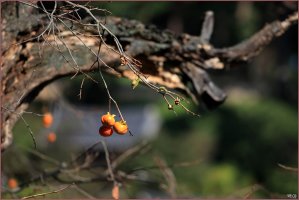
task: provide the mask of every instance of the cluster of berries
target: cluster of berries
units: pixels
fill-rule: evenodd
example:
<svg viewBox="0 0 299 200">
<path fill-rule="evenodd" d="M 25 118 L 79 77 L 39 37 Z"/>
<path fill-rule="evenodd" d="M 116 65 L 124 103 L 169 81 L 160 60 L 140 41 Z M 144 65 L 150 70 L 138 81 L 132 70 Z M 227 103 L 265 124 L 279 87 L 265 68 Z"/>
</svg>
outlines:
<svg viewBox="0 0 299 200">
<path fill-rule="evenodd" d="M 53 121 L 53 117 L 51 113 L 49 112 L 48 112 L 44 114 L 43 117 L 43 124 L 45 128 L 49 128 L 52 125 Z M 48 142 L 53 143 L 56 141 L 56 134 L 54 132 L 50 132 L 47 136 L 47 138 Z"/>
<path fill-rule="evenodd" d="M 125 121 L 121 120 L 116 122 L 114 118 L 115 118 L 115 115 L 111 115 L 108 111 L 107 114 L 103 115 L 101 118 L 102 125 L 99 129 L 99 133 L 101 136 L 108 137 L 112 135 L 113 134 L 113 130 L 117 133 L 121 135 L 123 135 L 127 133 L 128 131 L 128 127 Z"/>
</svg>

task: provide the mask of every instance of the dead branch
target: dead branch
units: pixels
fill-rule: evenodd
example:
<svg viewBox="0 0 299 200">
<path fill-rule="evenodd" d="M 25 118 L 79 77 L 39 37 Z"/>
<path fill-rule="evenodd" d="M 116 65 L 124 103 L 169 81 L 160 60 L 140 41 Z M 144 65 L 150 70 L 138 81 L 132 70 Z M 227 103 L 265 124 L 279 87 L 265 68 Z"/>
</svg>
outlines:
<svg viewBox="0 0 299 200">
<path fill-rule="evenodd" d="M 226 95 L 209 77 L 207 70 L 212 69 L 222 70 L 232 62 L 246 61 L 256 56 L 275 38 L 280 36 L 291 26 L 297 22 L 298 12 L 294 13 L 282 21 L 277 20 L 267 25 L 247 40 L 231 47 L 219 49 L 208 42 L 213 29 L 213 13 L 208 12 L 203 26 L 201 37 L 184 34 L 177 36 L 168 31 L 159 30 L 153 26 L 147 26 L 135 20 L 130 20 L 114 17 L 101 18 L 94 15 L 91 8 L 68 1 L 62 10 L 55 4 L 54 9 L 50 11 L 36 5 L 22 2 L 19 8 L 25 16 L 17 18 L 14 3 L 6 2 L 2 7 L 3 42 L 2 63 L 1 96 L 4 107 L 17 113 L 23 113 L 42 88 L 51 82 L 65 76 L 75 76 L 79 73 L 83 74 L 87 79 L 99 84 L 98 80 L 93 80 L 88 72 L 96 72 L 93 66 L 97 62 L 102 72 L 118 77 L 124 77 L 134 80 L 137 76 L 143 84 L 159 93 L 161 88 L 156 85 L 178 90 L 190 96 L 195 101 L 202 101 L 208 105 L 219 104 L 225 100 Z M 12 142 L 12 128 L 20 117 L 1 108 L 2 119 L 1 128 L 4 132 L 1 136 L 1 150 L 6 149 Z M 74 18 L 71 14 L 79 11 L 80 8 L 89 13 L 85 19 L 80 17 Z M 172 99 L 170 91 L 166 89 L 166 94 Z M 40 51 L 42 45 L 43 59 L 41 59 Z M 103 42 L 100 53 L 96 53 Z M 178 98 L 182 100 L 180 96 L 174 96 L 174 101 Z M 21 99 L 17 91 L 22 91 Z M 135 58 L 142 63 L 142 68 Z M 32 77 L 33 70 L 37 76 Z M 57 14 L 55 10 L 59 11 L 64 13 Z M 40 15 L 37 10 L 43 11 Z"/>
<path fill-rule="evenodd" d="M 112 160 L 111 166 L 113 170 L 114 169 L 118 167 L 121 163 L 124 163 L 122 162 L 129 160 L 127 159 L 133 156 L 131 155 L 134 155 L 140 152 L 141 149 L 146 147 L 148 144 L 148 142 L 142 142 L 142 143 L 129 149 L 116 158 L 113 162 Z"/>
<path fill-rule="evenodd" d="M 175 176 L 172 170 L 167 165 L 166 161 L 161 158 L 157 156 L 154 159 L 159 168 L 163 175 L 167 183 L 166 190 L 170 195 L 173 198 L 177 197 L 176 196 L 176 188 L 177 184 Z"/>
<path fill-rule="evenodd" d="M 275 38 L 280 36 L 292 25 L 297 23 L 298 19 L 298 12 L 295 12 L 285 19 L 286 20 L 280 21 L 278 20 L 264 26 L 262 29 L 246 40 L 234 46 L 228 48 L 218 49 L 211 49 L 211 54 L 216 56 L 222 60 L 227 62 L 238 61 L 246 61 L 258 55 L 265 47 L 267 45 Z"/>
</svg>

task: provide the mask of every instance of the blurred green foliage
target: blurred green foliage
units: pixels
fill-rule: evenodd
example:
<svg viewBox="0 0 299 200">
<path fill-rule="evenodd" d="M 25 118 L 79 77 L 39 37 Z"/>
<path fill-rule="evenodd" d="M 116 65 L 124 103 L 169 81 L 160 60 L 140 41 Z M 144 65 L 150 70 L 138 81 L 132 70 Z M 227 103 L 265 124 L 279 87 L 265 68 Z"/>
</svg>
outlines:
<svg viewBox="0 0 299 200">
<path fill-rule="evenodd" d="M 271 192 L 279 194 L 297 193 L 297 174 L 290 172 L 278 167 L 278 163 L 293 166 L 297 166 L 297 112 L 284 103 L 270 99 L 252 97 L 248 97 L 246 101 L 228 101 L 216 111 L 203 113 L 201 118 L 197 118 L 187 114 L 181 109 L 177 109 L 178 116 L 167 109 L 165 103 L 158 103 L 164 122 L 163 127 L 158 136 L 151 144 L 152 150 L 125 163 L 122 168 L 126 170 L 155 165 L 153 158 L 157 155 L 162 158 L 169 164 L 185 162 L 199 161 L 199 163 L 186 167 L 173 167 L 173 171 L 176 177 L 178 185 L 177 191 L 179 196 L 198 197 L 224 197 L 232 195 L 255 184 L 260 184 L 270 192 L 257 191 L 253 196 L 259 198 L 269 198 Z M 36 167 L 24 171 L 24 166 L 40 165 L 39 161 L 28 161 L 29 153 L 18 148 L 13 148 L 8 152 L 4 154 L 3 159 L 6 163 L 2 169 L 8 174 L 19 175 L 25 179 L 31 176 L 24 176 L 28 171 L 32 173 Z M 15 145 L 33 147 L 28 131 L 21 120 L 19 121 L 14 130 L 15 136 Z M 144 184 L 131 182 L 127 193 L 132 197 L 149 188 L 158 190 L 157 185 Z M 35 133 L 41 128 L 41 120 L 29 114 L 26 119 Z M 150 170 L 158 180 L 165 181 L 159 170 Z M 51 152 L 52 157 L 58 152 Z M 18 166 L 16 162 L 16 155 L 18 159 Z M 11 154 L 15 157 L 6 156 Z M 43 166 L 49 168 L 48 164 Z M 87 190 L 91 188 L 86 186 Z"/>
</svg>

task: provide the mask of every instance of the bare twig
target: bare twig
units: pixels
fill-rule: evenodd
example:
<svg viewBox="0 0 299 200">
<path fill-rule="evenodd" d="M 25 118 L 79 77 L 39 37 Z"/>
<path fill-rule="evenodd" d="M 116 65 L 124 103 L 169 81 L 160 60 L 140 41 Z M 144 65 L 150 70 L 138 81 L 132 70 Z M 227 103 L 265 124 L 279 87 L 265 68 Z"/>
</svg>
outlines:
<svg viewBox="0 0 299 200">
<path fill-rule="evenodd" d="M 44 160 L 52 163 L 58 166 L 61 166 L 61 163 L 58 161 L 42 153 L 35 150 L 27 149 L 29 148 L 24 148 L 25 150 Z"/>
<path fill-rule="evenodd" d="M 105 156 L 108 170 L 111 178 L 115 185 L 116 183 L 117 185 L 117 180 L 116 182 L 112 167 L 111 166 L 109 155 L 109 152 L 105 142 L 103 140 L 99 141 L 102 143 L 103 148 L 105 152 Z"/>
<path fill-rule="evenodd" d="M 97 198 L 93 196 L 87 192 L 77 185 L 75 184 L 73 184 L 72 188 L 76 189 L 78 192 L 90 199 L 95 199 Z"/>
<path fill-rule="evenodd" d="M 175 198 L 176 196 L 176 187 L 177 185 L 175 176 L 171 169 L 171 168 L 168 167 L 165 161 L 160 158 L 161 157 L 156 156 L 154 159 L 161 171 L 163 175 L 166 180 L 167 184 L 168 184 L 166 189 L 168 193 L 169 193 L 172 198 Z"/>
<path fill-rule="evenodd" d="M 121 112 L 117 103 L 111 95 L 106 82 L 103 76 L 101 66 L 100 68 L 99 56 L 101 48 L 102 42 L 104 40 L 101 40 L 101 44 L 100 42 L 97 54 L 98 69 L 99 69 L 100 76 L 102 80 L 108 96 L 109 98 L 109 112 L 111 112 L 111 102 L 112 100 L 114 104 L 119 114 L 119 115 L 123 121 L 125 121 L 123 116 Z M 104 33 L 104 29 L 103 31 L 102 35 Z"/>
<path fill-rule="evenodd" d="M 282 164 L 278 163 L 278 166 L 286 170 L 294 172 L 298 172 L 298 168 L 297 168 L 286 166 Z"/>
<path fill-rule="evenodd" d="M 171 168 L 176 167 L 186 167 L 198 164 L 202 161 L 199 160 L 196 160 L 188 162 L 183 162 L 171 164 L 170 164 L 167 166 Z M 134 173 L 136 171 L 145 170 L 149 170 L 153 169 L 155 170 L 159 168 L 160 167 L 158 167 L 155 165 L 151 166 L 148 166 L 140 167 L 133 169 L 128 172 L 130 174 Z"/>
<path fill-rule="evenodd" d="M 24 197 L 21 199 L 26 199 L 39 197 L 44 196 L 51 194 L 58 193 L 63 191 L 67 189 L 73 185 L 73 184 L 69 185 L 68 185 L 60 189 L 48 192 L 37 194 L 32 195 Z"/>
<path fill-rule="evenodd" d="M 85 78 L 83 78 L 80 86 L 80 91 L 78 95 L 80 100 L 81 100 L 82 95 L 82 91 Z"/>
<path fill-rule="evenodd" d="M 36 140 L 34 136 L 34 134 L 31 128 L 27 122 L 22 115 L 22 113 L 19 113 L 8 109 L 2 106 L 0 107 L 7 110 L 7 111 L 19 116 L 19 118 L 21 118 L 25 125 L 32 139 L 34 146 L 35 149 L 37 149 L 37 145 Z"/>
<path fill-rule="evenodd" d="M 252 199 L 252 197 L 251 197 L 255 192 L 260 191 L 260 190 L 264 192 L 268 195 L 269 195 L 269 198 L 274 199 L 281 199 L 285 198 L 285 195 L 274 193 L 265 188 L 263 185 L 257 184 L 255 184 L 249 188 L 250 191 L 246 193 L 246 195 L 242 198 L 245 199 Z M 234 197 L 230 197 L 228 198 L 232 198 Z"/>
<path fill-rule="evenodd" d="M 111 164 L 112 169 L 114 169 L 118 167 L 121 163 L 125 161 L 129 158 L 136 154 L 136 153 L 140 152 L 140 149 L 142 149 L 149 144 L 147 143 L 149 142 L 142 142 L 142 143 L 127 150 L 114 160 Z"/>
</svg>

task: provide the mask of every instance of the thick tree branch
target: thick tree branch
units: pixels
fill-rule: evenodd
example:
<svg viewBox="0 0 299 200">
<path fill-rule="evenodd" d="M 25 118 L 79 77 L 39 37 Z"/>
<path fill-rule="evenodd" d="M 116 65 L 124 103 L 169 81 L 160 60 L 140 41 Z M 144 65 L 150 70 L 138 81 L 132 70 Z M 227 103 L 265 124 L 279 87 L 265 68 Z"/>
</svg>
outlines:
<svg viewBox="0 0 299 200">
<path fill-rule="evenodd" d="M 43 87 L 52 81 L 61 77 L 82 73 L 86 76 L 90 76 L 88 72 L 94 72 L 97 68 L 97 55 L 93 52 L 97 52 L 100 43 L 99 36 L 106 43 L 102 46 L 100 56 L 101 62 L 99 67 L 106 73 L 119 77 L 126 77 L 132 80 L 136 78 L 136 74 L 127 66 L 121 65 L 120 55 L 115 49 L 121 48 L 108 31 L 103 35 L 99 35 L 99 27 L 93 26 L 95 19 L 91 16 L 75 20 L 70 17 L 70 13 L 64 14 L 53 12 L 46 15 L 39 14 L 36 8 L 21 4 L 19 9 L 27 16 L 18 17 L 13 3 L 7 3 L 2 6 L 3 44 L 2 64 L 1 95 L 3 107 L 18 113 L 22 113 Z M 126 54 L 142 62 L 141 72 L 148 77 L 147 81 L 151 84 L 156 84 L 181 91 L 190 96 L 196 101 L 202 100 L 209 105 L 218 104 L 224 101 L 226 94 L 210 79 L 206 69 L 224 69 L 227 64 L 238 61 L 247 61 L 255 56 L 276 37 L 280 36 L 293 24 L 297 22 L 298 16 L 297 12 L 283 21 L 276 21 L 267 25 L 261 30 L 245 41 L 232 47 L 220 49 L 214 47 L 208 42 L 213 29 L 213 13 L 208 12 L 204 24 L 202 34 L 203 38 L 186 34 L 176 35 L 166 30 L 158 30 L 154 25 L 147 26 L 137 21 L 114 17 L 98 18 L 98 21 L 106 22 L 104 27 L 112 33 L 120 42 Z M 3 131 L 1 149 L 7 148 L 12 143 L 12 128 L 20 116 L 1 108 L 2 118 L 1 128 Z M 98 84 L 97 80 L 87 77 L 88 78 Z M 188 83 L 191 83 L 191 87 L 187 87 Z M 43 37 L 39 35 L 44 32 Z"/>
<path fill-rule="evenodd" d="M 212 55 L 215 55 L 223 60 L 230 62 L 235 61 L 246 61 L 252 58 L 260 53 L 263 49 L 267 45 L 275 38 L 281 36 L 292 24 L 296 24 L 298 20 L 298 12 L 295 12 L 283 21 L 275 21 L 267 25 L 248 39 L 234 46 L 228 48 L 218 49 L 212 49 L 211 52 Z"/>
</svg>

